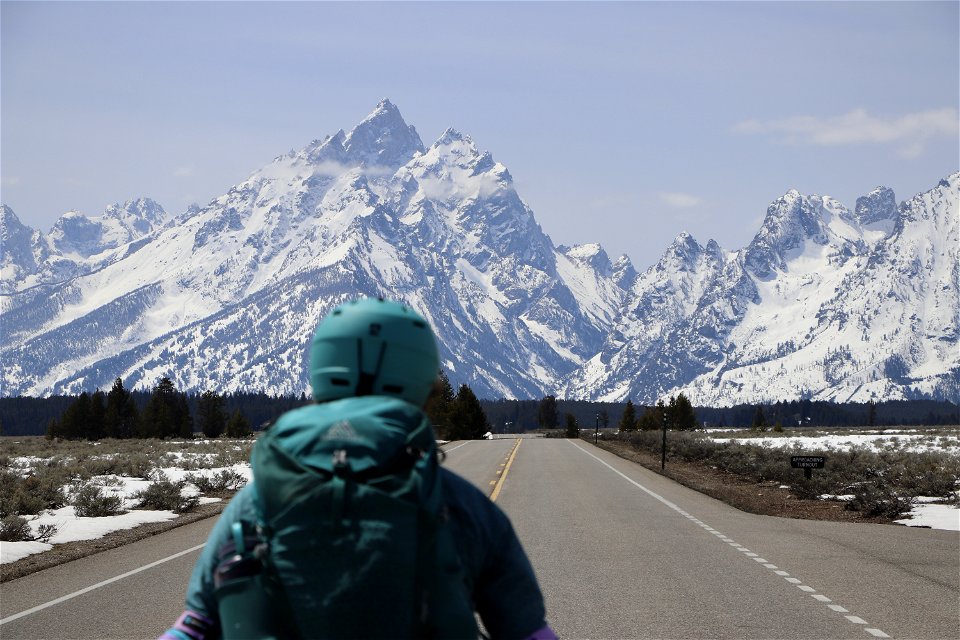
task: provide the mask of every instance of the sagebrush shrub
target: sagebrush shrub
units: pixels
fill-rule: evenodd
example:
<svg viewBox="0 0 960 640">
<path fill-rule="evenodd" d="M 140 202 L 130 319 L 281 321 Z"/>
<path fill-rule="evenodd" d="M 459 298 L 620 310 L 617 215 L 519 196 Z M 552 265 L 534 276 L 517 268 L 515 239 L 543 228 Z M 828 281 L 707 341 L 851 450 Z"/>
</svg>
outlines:
<svg viewBox="0 0 960 640">
<path fill-rule="evenodd" d="M 63 506 L 65 499 L 62 486 L 66 483 L 66 477 L 56 468 L 35 467 L 33 472 L 24 477 L 13 471 L 0 471 L 0 518 L 12 515 L 35 515 L 46 509 L 54 509 Z"/>
<path fill-rule="evenodd" d="M 218 493 L 236 490 L 240 488 L 246 484 L 246 478 L 236 471 L 229 469 L 224 469 L 211 476 L 206 476 L 199 474 L 188 474 L 185 478 L 186 481 L 194 485 L 202 493 Z"/>
<path fill-rule="evenodd" d="M 147 509 L 168 510 L 180 513 L 190 511 L 199 504 L 199 498 L 195 496 L 182 496 L 182 490 L 185 484 L 183 481 L 175 483 L 168 480 L 159 480 L 151 483 L 146 489 L 136 493 L 133 497 L 139 500 L 139 508 Z"/>
<path fill-rule="evenodd" d="M 880 486 L 870 483 L 864 483 L 854 489 L 854 498 L 845 505 L 846 509 L 859 511 L 869 517 L 884 517 L 895 518 L 910 510 L 912 506 L 911 500 L 887 486 Z"/>
<path fill-rule="evenodd" d="M 27 520 L 21 516 L 12 514 L 0 519 L 0 541 L 13 542 L 32 540 L 32 533 Z"/>
<path fill-rule="evenodd" d="M 104 493 L 100 486 L 92 484 L 86 484 L 79 489 L 74 496 L 73 501 L 77 517 L 102 517 L 118 515 L 124 513 L 123 506 L 123 499 L 116 495 Z"/>
</svg>

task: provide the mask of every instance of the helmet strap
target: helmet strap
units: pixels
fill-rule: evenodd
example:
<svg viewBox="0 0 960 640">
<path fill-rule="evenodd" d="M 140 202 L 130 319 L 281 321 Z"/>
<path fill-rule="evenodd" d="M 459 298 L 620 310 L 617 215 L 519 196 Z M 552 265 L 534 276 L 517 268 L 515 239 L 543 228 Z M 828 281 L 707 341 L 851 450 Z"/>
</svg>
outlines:
<svg viewBox="0 0 960 640">
<path fill-rule="evenodd" d="M 363 340 L 357 340 L 358 352 L 358 367 L 359 373 L 357 385 L 355 391 L 355 396 L 364 396 L 373 394 L 373 386 L 380 373 L 386 349 L 386 343 L 382 342 L 380 346 L 380 351 L 378 355 L 376 367 L 373 373 L 363 372 Z"/>
</svg>

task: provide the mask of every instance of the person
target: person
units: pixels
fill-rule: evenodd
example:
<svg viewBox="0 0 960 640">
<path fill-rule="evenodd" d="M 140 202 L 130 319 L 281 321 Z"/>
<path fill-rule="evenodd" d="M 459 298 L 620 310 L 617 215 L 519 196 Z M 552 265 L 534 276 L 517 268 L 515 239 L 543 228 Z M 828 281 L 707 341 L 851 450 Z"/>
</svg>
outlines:
<svg viewBox="0 0 960 640">
<path fill-rule="evenodd" d="M 543 598 L 532 567 L 506 514 L 473 485 L 438 464 L 435 435 L 422 409 L 438 376 L 439 360 L 436 338 L 425 319 L 408 307 L 390 300 L 366 298 L 339 305 L 318 324 L 310 348 L 310 379 L 314 403 L 286 413 L 257 440 L 251 459 L 254 480 L 237 493 L 220 516 L 196 564 L 187 590 L 186 610 L 160 640 L 209 640 L 217 638 L 406 637 L 479 637 L 477 615 L 490 638 L 556 640 L 547 622 Z"/>
</svg>

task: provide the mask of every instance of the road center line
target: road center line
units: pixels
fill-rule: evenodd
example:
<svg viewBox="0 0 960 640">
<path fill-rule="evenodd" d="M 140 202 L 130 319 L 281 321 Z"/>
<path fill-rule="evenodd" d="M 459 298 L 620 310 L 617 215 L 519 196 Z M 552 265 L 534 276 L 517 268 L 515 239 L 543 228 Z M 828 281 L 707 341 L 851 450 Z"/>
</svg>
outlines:
<svg viewBox="0 0 960 640">
<path fill-rule="evenodd" d="M 518 438 L 502 472 L 497 483 L 489 497 L 491 501 L 495 502 L 500 493 L 518 449 L 522 441 L 522 438 Z"/>
<path fill-rule="evenodd" d="M 128 577 L 201 549 L 206 545 L 201 544 L 161 559 L 79 590 L 75 592 L 9 616 L 0 620 L 0 626 L 56 605 Z"/>
<path fill-rule="evenodd" d="M 721 534 L 717 537 L 742 553 L 776 574 L 782 577 L 788 582 L 793 584 L 820 602 L 832 602 L 829 598 L 816 593 L 816 589 L 802 584 L 802 580 L 790 576 L 789 572 L 777 569 L 777 567 L 742 545 L 734 541 L 665 498 L 645 487 L 597 456 L 588 451 L 575 442 L 569 441 L 578 449 L 649 495 L 704 529 L 714 534 Z M 868 628 L 864 630 L 876 637 L 888 638 L 890 637 L 878 628 Z M 866 621 L 856 616 L 848 615 L 844 617 L 850 622 L 859 625 L 868 625 Z M 844 613 L 850 613 L 846 609 L 838 605 L 832 604 L 827 606 L 834 611 Z"/>
</svg>

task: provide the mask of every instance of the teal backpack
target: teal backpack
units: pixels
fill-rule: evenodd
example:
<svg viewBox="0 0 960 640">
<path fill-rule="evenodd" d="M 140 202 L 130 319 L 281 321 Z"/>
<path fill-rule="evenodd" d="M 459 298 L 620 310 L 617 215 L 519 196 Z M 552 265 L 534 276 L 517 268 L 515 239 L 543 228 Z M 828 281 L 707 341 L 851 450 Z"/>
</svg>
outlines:
<svg viewBox="0 0 960 640">
<path fill-rule="evenodd" d="M 216 593 L 224 638 L 475 638 L 479 637 L 469 585 L 447 519 L 433 431 L 424 414 L 406 401 L 369 395 L 305 407 L 286 414 L 257 441 L 252 458 L 255 497 L 259 523 L 233 525 L 232 539 L 221 551 L 221 560 L 215 573 Z"/>
</svg>

